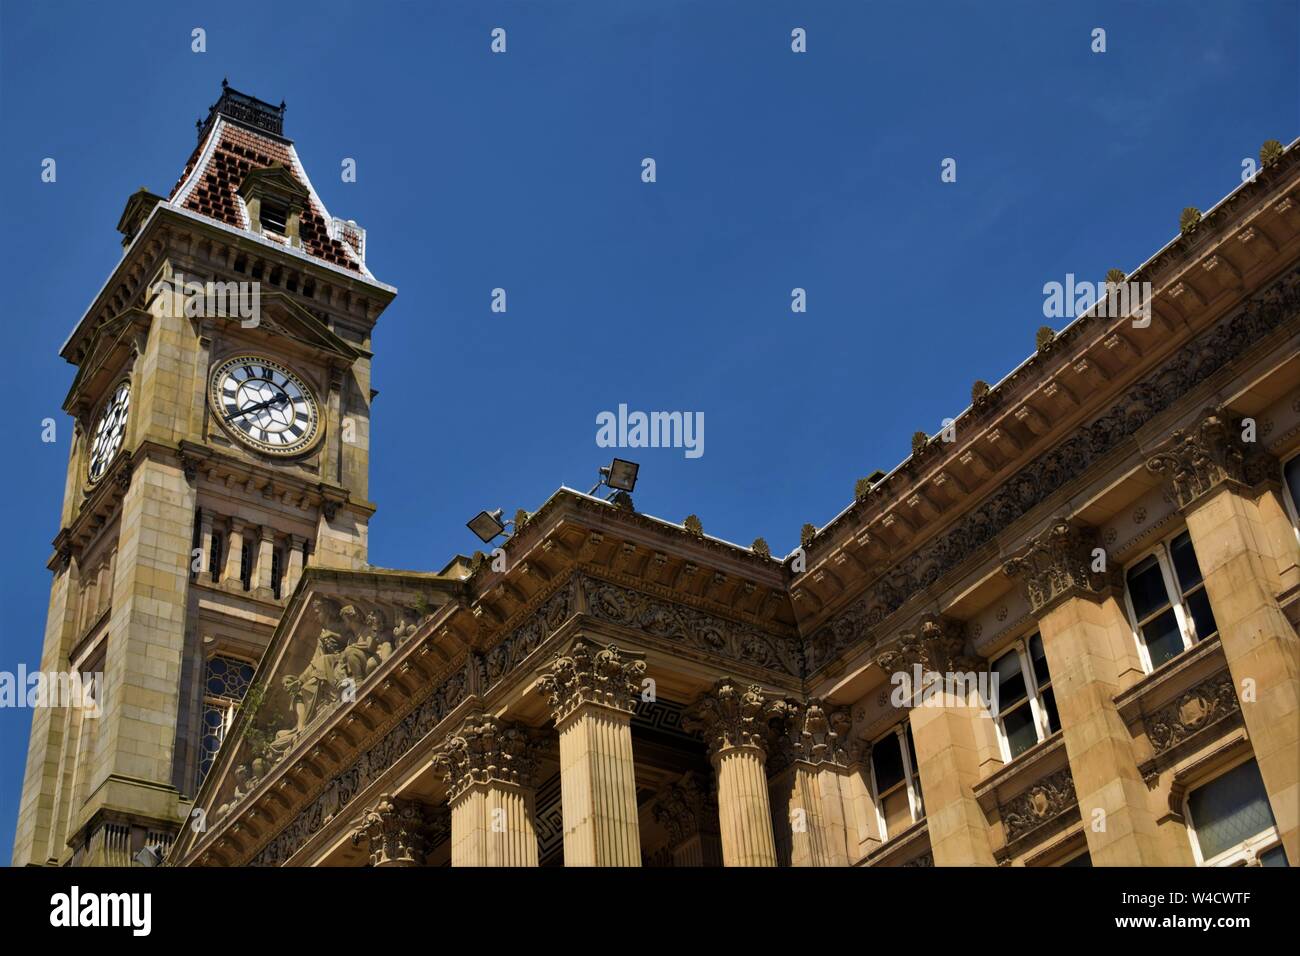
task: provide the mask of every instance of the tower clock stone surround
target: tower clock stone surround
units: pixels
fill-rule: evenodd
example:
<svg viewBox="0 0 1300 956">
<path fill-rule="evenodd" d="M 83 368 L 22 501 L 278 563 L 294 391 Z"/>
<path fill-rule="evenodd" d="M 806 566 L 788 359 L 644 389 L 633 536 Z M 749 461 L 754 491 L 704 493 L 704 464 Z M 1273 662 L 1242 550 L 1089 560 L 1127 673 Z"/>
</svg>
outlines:
<svg viewBox="0 0 1300 956">
<path fill-rule="evenodd" d="M 40 670 L 103 674 L 93 687 L 98 713 L 73 707 L 35 709 L 13 858 L 14 865 L 123 865 L 145 845 L 168 845 L 185 820 L 203 768 L 203 748 L 220 742 L 223 708 L 236 704 L 215 693 L 206 675 L 213 659 L 256 664 L 307 564 L 354 570 L 367 567 L 368 486 L 372 329 L 397 290 L 376 280 L 364 262 L 365 231 L 328 215 L 283 129 L 284 110 L 223 85 L 180 180 L 165 199 L 142 189 L 131 197 L 121 219 L 124 256 L 61 350 L 78 371 L 63 407 L 75 419 L 60 527 L 49 564 L 53 577 Z"/>
</svg>

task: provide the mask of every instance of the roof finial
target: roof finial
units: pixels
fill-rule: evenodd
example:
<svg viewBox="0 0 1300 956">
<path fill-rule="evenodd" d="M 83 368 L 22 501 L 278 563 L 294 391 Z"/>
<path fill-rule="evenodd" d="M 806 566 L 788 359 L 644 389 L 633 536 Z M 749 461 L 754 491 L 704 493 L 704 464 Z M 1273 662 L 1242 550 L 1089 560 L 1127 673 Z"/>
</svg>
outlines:
<svg viewBox="0 0 1300 956">
<path fill-rule="evenodd" d="M 228 78 L 224 76 L 221 84 L 223 89 L 228 88 Z"/>
</svg>

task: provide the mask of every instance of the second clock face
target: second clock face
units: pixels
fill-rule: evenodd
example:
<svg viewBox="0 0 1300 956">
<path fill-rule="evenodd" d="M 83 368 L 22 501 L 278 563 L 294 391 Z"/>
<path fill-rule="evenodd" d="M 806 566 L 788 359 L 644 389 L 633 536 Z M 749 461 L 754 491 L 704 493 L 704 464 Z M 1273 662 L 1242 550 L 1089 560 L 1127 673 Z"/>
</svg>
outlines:
<svg viewBox="0 0 1300 956">
<path fill-rule="evenodd" d="M 319 415 L 317 403 L 310 389 L 299 376 L 281 364 L 263 357 L 246 355 L 225 360 L 217 365 L 211 377 L 210 400 L 213 408 L 227 430 L 239 440 L 263 453 L 287 455 L 304 451 L 315 442 L 319 428 Z"/>
</svg>

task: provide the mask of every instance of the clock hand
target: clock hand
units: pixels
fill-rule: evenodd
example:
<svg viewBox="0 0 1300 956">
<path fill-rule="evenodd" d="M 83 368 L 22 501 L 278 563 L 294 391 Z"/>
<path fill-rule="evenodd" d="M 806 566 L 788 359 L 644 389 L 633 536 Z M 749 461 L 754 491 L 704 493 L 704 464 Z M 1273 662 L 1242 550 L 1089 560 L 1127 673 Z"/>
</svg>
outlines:
<svg viewBox="0 0 1300 956">
<path fill-rule="evenodd" d="M 230 416 L 227 420 L 232 423 L 236 419 L 271 406 L 282 403 L 288 400 L 288 394 L 281 394 L 275 398 L 249 406 Z"/>
</svg>

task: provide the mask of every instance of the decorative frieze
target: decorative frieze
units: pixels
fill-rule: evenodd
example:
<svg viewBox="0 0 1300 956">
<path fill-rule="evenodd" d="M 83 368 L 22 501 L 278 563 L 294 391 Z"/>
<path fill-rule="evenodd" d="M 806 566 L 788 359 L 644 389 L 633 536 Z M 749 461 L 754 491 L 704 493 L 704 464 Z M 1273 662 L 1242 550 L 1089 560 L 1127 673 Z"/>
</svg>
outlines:
<svg viewBox="0 0 1300 956">
<path fill-rule="evenodd" d="M 1111 592 L 1118 584 L 1118 569 L 1108 567 L 1098 531 L 1094 528 L 1073 523 L 1064 518 L 1058 518 L 1023 550 L 1004 564 L 1003 571 L 1008 578 L 1021 578 L 1031 612 L 1041 617 L 1063 600 L 1076 596 L 1097 599 Z"/>
<path fill-rule="evenodd" d="M 448 674 L 444 681 L 345 770 L 332 778 L 321 792 L 264 846 L 249 862 L 253 865 L 275 866 L 285 862 L 313 835 L 326 825 L 360 793 L 381 777 L 390 767 L 424 737 L 464 699 L 468 679 L 466 668 Z"/>
<path fill-rule="evenodd" d="M 586 599 L 587 610 L 593 617 L 719 657 L 797 677 L 802 674 L 802 653 L 800 643 L 796 638 L 773 635 L 753 626 L 724 619 L 693 608 L 655 598 L 638 591 L 584 576 L 581 583 Z"/>
<path fill-rule="evenodd" d="M 594 704 L 631 714 L 641 689 L 641 683 L 646 667 L 643 659 L 631 656 L 612 644 L 605 647 L 580 637 L 569 650 L 555 655 L 548 669 L 541 677 L 539 689 L 546 697 L 556 724 L 560 723 L 584 704 Z"/>
<path fill-rule="evenodd" d="M 1055 819 L 1076 805 L 1077 799 L 1074 782 L 1070 769 L 1067 765 L 1048 775 L 1006 803 L 999 806 L 999 814 L 1006 829 L 1006 842 L 1009 843 Z"/>
<path fill-rule="evenodd" d="M 423 863 L 430 826 L 422 804 L 384 794 L 373 808 L 364 814 L 358 827 L 351 834 L 352 843 L 358 846 L 363 840 L 368 843 L 371 866 L 417 866 Z"/>
<path fill-rule="evenodd" d="M 461 794 L 476 784 L 503 783 L 526 788 L 533 787 L 536 766 L 533 736 L 528 730 L 502 721 L 493 716 L 478 712 L 468 716 L 458 730 L 447 734 L 444 742 L 434 753 L 434 765 L 444 774 L 449 787 L 449 799 L 453 801 Z"/>
<path fill-rule="evenodd" d="M 1175 430 L 1160 451 L 1148 458 L 1145 468 L 1153 474 L 1161 475 L 1170 483 L 1179 507 L 1184 509 L 1225 482 L 1251 486 L 1262 475 L 1276 471 L 1276 461 L 1264 452 L 1253 451 L 1243 442 L 1241 425 L 1224 408 L 1207 408 L 1202 413 L 1200 421 L 1192 428 Z"/>
<path fill-rule="evenodd" d="M 1106 411 L 1007 480 L 979 506 L 965 514 L 950 530 L 903 558 L 867 588 L 862 596 L 818 630 L 811 640 L 809 669 L 819 669 L 852 645 L 874 641 L 874 629 L 912 597 L 988 545 L 1004 529 L 1081 475 L 1161 412 L 1283 324 L 1295 323 L 1300 310 L 1300 270 L 1296 270 L 1255 296 L 1229 318 L 1185 346 L 1144 380 L 1133 385 Z"/>
<path fill-rule="evenodd" d="M 1239 712 L 1241 708 L 1231 674 L 1227 671 L 1223 671 L 1200 683 L 1145 719 L 1146 731 L 1156 756 L 1163 754 L 1198 732 Z"/>
</svg>

